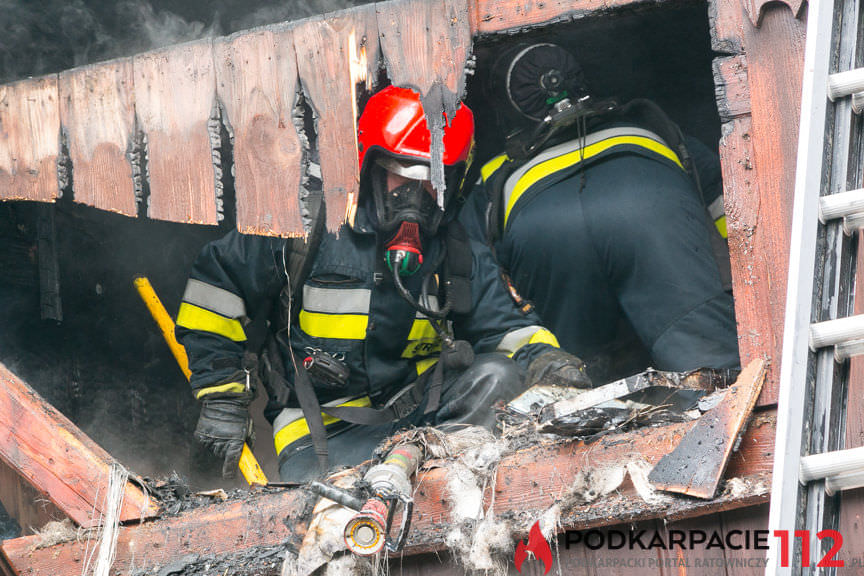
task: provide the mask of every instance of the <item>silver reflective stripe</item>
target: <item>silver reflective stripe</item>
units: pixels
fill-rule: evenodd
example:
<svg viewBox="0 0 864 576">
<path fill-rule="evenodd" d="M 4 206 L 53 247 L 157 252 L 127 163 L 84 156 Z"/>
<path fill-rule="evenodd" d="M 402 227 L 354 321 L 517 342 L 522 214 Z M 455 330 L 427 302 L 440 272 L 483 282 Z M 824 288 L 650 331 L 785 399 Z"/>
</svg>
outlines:
<svg viewBox="0 0 864 576">
<path fill-rule="evenodd" d="M 584 140 L 577 139 L 568 141 L 545 150 L 513 173 L 507 180 L 504 187 L 504 207 L 509 206 L 510 197 L 519 180 L 531 169 L 537 165 L 562 155 L 567 154 L 611 138 L 625 136 L 635 136 L 648 138 L 668 147 L 664 140 L 656 134 L 644 129 L 633 127 L 619 127 L 601 130 L 587 135 Z"/>
<path fill-rule="evenodd" d="M 723 194 L 721 194 L 708 206 L 708 210 L 712 220 L 716 220 L 721 217 L 725 215 L 725 211 Z"/>
<path fill-rule="evenodd" d="M 189 279 L 182 299 L 183 301 L 206 309 L 232 319 L 241 318 L 246 315 L 245 303 L 241 297 L 229 291 L 195 279 Z"/>
<path fill-rule="evenodd" d="M 326 288 L 304 285 L 303 290 L 303 309 L 310 312 L 317 312 L 335 314 L 368 314 L 371 300 L 371 289 L 348 289 Z"/>
<path fill-rule="evenodd" d="M 275 419 L 273 423 L 273 431 L 274 437 L 286 426 L 304 417 L 302 410 L 299 408 L 284 408 Z M 355 397 L 344 397 L 323 404 L 324 407 L 333 407 L 346 402 L 356 399 Z"/>
<path fill-rule="evenodd" d="M 513 354 L 522 347 L 528 344 L 532 336 L 539 331 L 544 330 L 542 326 L 536 325 L 532 325 L 509 332 L 504 336 L 496 349 L 497 352 L 508 354 Z"/>
</svg>

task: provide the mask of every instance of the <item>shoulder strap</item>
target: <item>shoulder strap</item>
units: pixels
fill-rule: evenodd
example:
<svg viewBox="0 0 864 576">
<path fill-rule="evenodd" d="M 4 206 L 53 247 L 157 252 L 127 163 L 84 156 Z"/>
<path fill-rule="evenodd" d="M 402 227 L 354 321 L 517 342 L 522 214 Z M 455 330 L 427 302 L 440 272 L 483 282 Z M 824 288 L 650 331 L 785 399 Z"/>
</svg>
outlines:
<svg viewBox="0 0 864 576">
<path fill-rule="evenodd" d="M 302 288 L 311 271 L 325 231 L 326 209 L 323 198 L 323 191 L 311 192 L 307 200 L 312 225 L 307 238 L 295 238 L 287 239 L 284 246 L 285 254 L 285 271 L 288 277 L 288 284 L 280 296 L 281 302 L 280 310 L 283 314 L 281 319 L 283 327 L 288 327 L 297 320 L 302 302 Z M 284 316 L 286 309 L 291 311 L 290 318 Z"/>
<path fill-rule="evenodd" d="M 445 240 L 447 253 L 444 270 L 444 281 L 446 293 L 446 300 L 452 307 L 452 311 L 457 314 L 468 314 L 472 309 L 471 276 L 473 261 L 469 237 L 463 225 L 458 221 L 453 221 L 447 227 L 445 233 Z"/>
</svg>

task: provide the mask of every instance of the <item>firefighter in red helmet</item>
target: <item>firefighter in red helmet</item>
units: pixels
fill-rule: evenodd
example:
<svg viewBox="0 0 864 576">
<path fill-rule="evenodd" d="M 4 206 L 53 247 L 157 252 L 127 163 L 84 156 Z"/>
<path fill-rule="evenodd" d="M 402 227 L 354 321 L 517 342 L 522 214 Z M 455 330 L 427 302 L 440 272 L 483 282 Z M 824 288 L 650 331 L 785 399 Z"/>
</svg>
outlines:
<svg viewBox="0 0 864 576">
<path fill-rule="evenodd" d="M 282 480 L 304 481 L 335 465 L 353 465 L 369 458 L 376 444 L 406 425 L 465 423 L 493 426 L 492 403 L 513 398 L 529 384 L 526 378 L 554 377 L 572 384 L 588 385 L 579 360 L 560 351 L 554 336 L 531 314 L 524 314 L 513 305 L 489 251 L 482 243 L 472 242 L 455 218 L 473 146 L 473 114 L 461 104 L 443 130 L 443 178 L 435 178 L 431 137 L 419 96 L 410 90 L 390 86 L 371 97 L 358 122 L 358 136 L 361 184 L 353 219 L 335 234 L 313 232 L 308 244 L 231 233 L 203 249 L 192 270 L 178 315 L 177 334 L 189 353 L 193 394 L 202 403 L 196 437 L 223 459 L 226 476 L 234 473 L 244 441 L 251 437 L 249 409 L 259 377 L 269 396 L 265 415 L 272 421 Z"/>
</svg>

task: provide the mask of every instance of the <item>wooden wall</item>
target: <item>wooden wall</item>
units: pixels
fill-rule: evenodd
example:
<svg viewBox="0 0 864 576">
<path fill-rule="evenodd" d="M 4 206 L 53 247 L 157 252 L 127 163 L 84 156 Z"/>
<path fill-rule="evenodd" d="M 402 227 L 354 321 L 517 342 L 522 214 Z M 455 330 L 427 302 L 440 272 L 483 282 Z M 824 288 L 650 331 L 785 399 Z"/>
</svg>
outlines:
<svg viewBox="0 0 864 576">
<path fill-rule="evenodd" d="M 70 190 L 75 201 L 109 211 L 183 223 L 216 224 L 224 217 L 220 122 L 224 120 L 232 140 L 238 227 L 242 232 L 282 236 L 304 235 L 299 191 L 308 166 L 308 137 L 317 139 L 330 230 L 335 230 L 346 218 L 359 186 L 356 145 L 357 92 L 377 78 L 380 60 L 394 83 L 419 90 L 434 132 L 441 138 L 442 112 L 453 112 L 464 90 L 464 67 L 472 49 L 468 0 L 392 0 L 310 19 L 262 28 L 224 38 L 202 40 L 0 87 L 0 200 L 32 200 L 53 202 L 63 189 Z M 304 119 L 298 96 L 302 92 L 313 115 L 315 135 L 303 134 Z M 71 165 L 71 182 L 57 164 Z"/>
</svg>

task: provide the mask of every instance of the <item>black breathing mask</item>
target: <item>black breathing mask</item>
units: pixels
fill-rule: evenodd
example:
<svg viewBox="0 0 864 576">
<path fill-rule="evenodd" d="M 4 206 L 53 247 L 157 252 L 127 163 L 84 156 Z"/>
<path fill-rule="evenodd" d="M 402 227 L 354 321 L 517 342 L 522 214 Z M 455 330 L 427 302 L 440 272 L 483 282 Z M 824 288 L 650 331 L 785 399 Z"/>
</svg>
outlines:
<svg viewBox="0 0 864 576">
<path fill-rule="evenodd" d="M 429 166 L 421 163 L 409 163 L 383 155 L 375 159 L 375 163 L 371 168 L 370 185 L 375 204 L 376 228 L 384 240 L 385 260 L 389 268 L 402 276 L 412 275 L 419 270 L 423 262 L 421 236 L 430 237 L 436 234 L 445 214 L 438 203 L 438 193 L 431 187 Z M 459 185 L 448 178 L 445 194 L 445 207 L 450 187 Z M 392 179 L 388 183 L 388 173 L 398 179 L 398 184 L 391 189 Z"/>
</svg>

